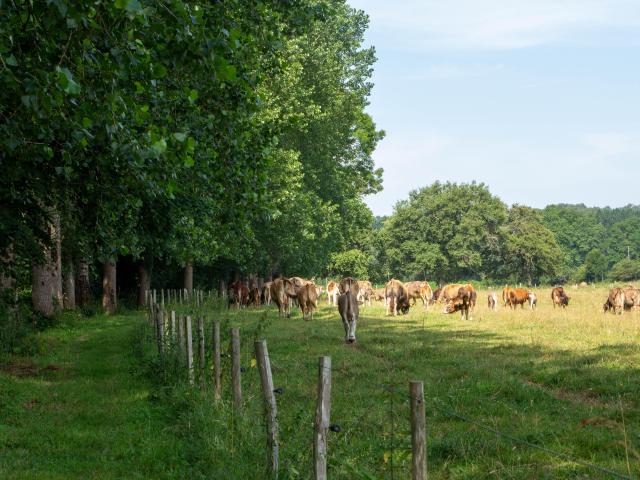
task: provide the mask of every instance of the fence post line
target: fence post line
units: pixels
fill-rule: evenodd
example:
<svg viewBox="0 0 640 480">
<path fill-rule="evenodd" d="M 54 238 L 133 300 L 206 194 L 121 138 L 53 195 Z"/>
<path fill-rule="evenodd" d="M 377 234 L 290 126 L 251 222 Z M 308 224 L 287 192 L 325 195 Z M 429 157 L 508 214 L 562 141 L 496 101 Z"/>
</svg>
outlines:
<svg viewBox="0 0 640 480">
<path fill-rule="evenodd" d="M 206 366 L 205 347 L 204 321 L 204 317 L 202 315 L 198 317 L 198 325 L 199 347 L 199 353 L 200 385 L 203 390 L 205 386 L 205 370 Z"/>
<path fill-rule="evenodd" d="M 265 405 L 265 414 L 267 422 L 267 442 L 270 471 L 272 477 L 277 479 L 278 475 L 279 461 L 279 451 L 278 432 L 277 409 L 272 375 L 266 340 L 261 340 L 254 343 L 257 363 L 258 365 Z"/>
<path fill-rule="evenodd" d="M 221 359 L 220 336 L 220 322 L 216 320 L 213 323 L 213 351 L 214 359 L 213 357 L 214 367 L 214 397 L 217 401 L 221 398 Z"/>
<path fill-rule="evenodd" d="M 186 316 L 186 329 L 187 351 L 187 359 L 188 379 L 190 384 L 194 386 L 194 378 L 193 355 L 193 337 L 191 316 Z"/>
<path fill-rule="evenodd" d="M 172 310 L 171 313 L 171 318 L 170 323 L 171 333 L 170 331 L 171 337 L 171 342 L 175 342 L 176 338 L 176 314 L 174 310 Z"/>
<path fill-rule="evenodd" d="M 331 400 L 331 357 L 324 356 L 319 358 L 319 367 L 317 391 L 317 403 L 315 421 L 314 448 L 314 472 L 316 480 L 327 480 L 327 433 L 329 428 Z"/>
<path fill-rule="evenodd" d="M 427 480 L 426 447 L 426 427 L 423 385 L 423 381 L 410 381 L 409 383 L 411 412 L 410 416 L 411 428 L 412 460 L 412 480 Z"/>
<path fill-rule="evenodd" d="M 238 328 L 231 328 L 232 365 L 232 377 L 233 405 L 236 410 L 240 410 L 242 403 L 241 378 L 240 351 L 240 337 Z"/>
</svg>

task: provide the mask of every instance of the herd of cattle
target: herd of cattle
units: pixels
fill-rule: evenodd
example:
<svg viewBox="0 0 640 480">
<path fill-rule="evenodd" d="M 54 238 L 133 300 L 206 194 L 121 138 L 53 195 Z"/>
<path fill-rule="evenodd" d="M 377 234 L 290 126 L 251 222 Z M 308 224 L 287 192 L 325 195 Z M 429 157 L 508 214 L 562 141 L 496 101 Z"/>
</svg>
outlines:
<svg viewBox="0 0 640 480">
<path fill-rule="evenodd" d="M 326 291 L 328 304 L 337 305 L 345 330 L 345 341 L 352 344 L 355 340 L 356 325 L 359 314 L 359 305 L 371 305 L 373 300 L 384 301 L 387 315 L 406 314 L 420 299 L 426 309 L 435 303 L 444 304 L 444 313 L 460 312 L 463 319 L 469 319 L 477 303 L 477 292 L 471 284 L 451 284 L 443 286 L 433 291 L 427 281 L 415 281 L 404 283 L 393 278 L 382 288 L 374 289 L 370 281 L 360 281 L 348 276 L 339 282 L 329 281 L 325 287 L 317 285 L 313 280 L 307 280 L 300 277 L 281 277 L 269 282 L 265 282 L 261 289 L 254 285 L 251 289 L 245 282 L 237 281 L 231 284 L 228 294 L 230 307 L 270 305 L 272 301 L 277 305 L 280 316 L 290 317 L 291 304 L 297 304 L 301 310 L 304 319 L 313 319 L 313 312 L 318 308 L 318 298 Z M 634 307 L 640 307 L 640 290 L 629 284 L 623 288 L 612 288 L 603 307 L 604 313 L 609 311 L 619 314 Z M 537 307 L 537 295 L 529 289 L 505 286 L 502 292 L 502 305 L 513 309 L 527 305 L 531 310 Z M 551 296 L 553 307 L 568 307 L 570 298 L 562 286 L 552 288 Z M 495 291 L 489 291 L 487 300 L 489 309 L 495 311 L 498 305 L 498 297 Z"/>
</svg>

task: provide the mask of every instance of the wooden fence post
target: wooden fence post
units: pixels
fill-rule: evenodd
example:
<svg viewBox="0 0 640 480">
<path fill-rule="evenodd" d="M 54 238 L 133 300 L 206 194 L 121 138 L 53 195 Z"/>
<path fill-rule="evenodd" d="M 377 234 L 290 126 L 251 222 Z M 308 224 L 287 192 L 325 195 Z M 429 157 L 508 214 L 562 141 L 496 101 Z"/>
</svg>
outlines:
<svg viewBox="0 0 640 480">
<path fill-rule="evenodd" d="M 231 328 L 232 365 L 232 378 L 233 400 L 233 405 L 236 410 L 240 410 L 242 403 L 241 378 L 240 351 L 240 343 L 239 328 Z"/>
<path fill-rule="evenodd" d="M 164 324 L 164 311 L 159 308 L 156 311 L 155 322 L 156 338 L 158 351 L 158 355 L 162 356 L 163 350 Z"/>
<path fill-rule="evenodd" d="M 220 336 L 220 322 L 216 320 L 213 323 L 213 351 L 214 359 L 213 357 L 214 367 L 214 396 L 217 401 L 221 398 L 221 359 Z"/>
<path fill-rule="evenodd" d="M 261 385 L 264 397 L 265 407 L 265 412 L 267 423 L 267 443 L 270 468 L 270 472 L 273 478 L 278 478 L 279 450 L 278 433 L 277 409 L 271 369 L 266 340 L 261 340 L 254 343 L 256 355 L 261 381 Z"/>
<path fill-rule="evenodd" d="M 427 480 L 426 450 L 426 436 L 425 413 L 423 386 L 423 381 L 410 381 L 411 431 L 412 457 L 412 480 Z"/>
<path fill-rule="evenodd" d="M 314 471 L 316 480 L 327 480 L 327 433 L 329 428 L 331 400 L 331 357 L 325 356 L 319 358 L 319 369 L 317 391 L 317 403 L 315 421 L 314 450 Z"/>
<path fill-rule="evenodd" d="M 180 288 L 179 293 L 179 301 L 181 305 L 183 302 L 182 294 L 182 290 Z"/>
<path fill-rule="evenodd" d="M 192 325 L 191 316 L 186 316 L 186 330 L 187 352 L 187 359 L 188 379 L 190 384 L 193 385 L 194 383 L 193 353 Z"/>
<path fill-rule="evenodd" d="M 165 298 L 164 291 L 165 293 L 164 289 L 161 289 L 161 304 L 162 308 L 164 308 L 165 302 Z"/>
<path fill-rule="evenodd" d="M 199 352 L 200 386 L 203 390 L 205 386 L 205 370 L 206 366 L 205 347 L 204 321 L 204 316 L 198 316 L 198 326 Z"/>
<path fill-rule="evenodd" d="M 176 314 L 174 310 L 171 311 L 170 329 L 171 329 L 170 333 L 171 337 L 171 341 L 172 343 L 176 341 Z"/>
</svg>

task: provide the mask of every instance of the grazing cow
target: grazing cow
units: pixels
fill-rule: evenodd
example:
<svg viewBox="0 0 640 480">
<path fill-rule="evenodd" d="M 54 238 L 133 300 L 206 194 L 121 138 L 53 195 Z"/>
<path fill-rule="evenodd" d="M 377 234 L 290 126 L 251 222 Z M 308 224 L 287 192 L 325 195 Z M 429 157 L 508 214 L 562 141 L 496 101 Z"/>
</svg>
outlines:
<svg viewBox="0 0 640 480">
<path fill-rule="evenodd" d="M 285 316 L 290 319 L 290 309 L 291 299 L 296 297 L 296 294 L 293 282 L 287 278 L 281 277 L 273 281 L 271 285 L 271 297 L 278 307 L 279 316 Z"/>
<path fill-rule="evenodd" d="M 376 288 L 378 289 L 374 289 L 373 298 L 377 301 L 384 301 L 385 299 L 385 289 L 383 288 Z"/>
<path fill-rule="evenodd" d="M 530 307 L 532 310 L 537 308 L 537 297 L 535 293 L 531 292 L 528 294 Z"/>
<path fill-rule="evenodd" d="M 405 286 L 398 280 L 392 279 L 386 284 L 385 291 L 385 295 L 387 310 L 387 315 L 392 315 L 397 316 L 398 311 L 405 315 L 408 312 L 410 307 L 408 294 Z"/>
<path fill-rule="evenodd" d="M 470 299 L 470 303 L 469 307 L 472 312 L 475 307 L 477 299 L 477 294 L 475 290 L 471 284 L 448 284 L 441 288 L 439 294 L 438 299 L 438 303 L 443 303 L 447 304 L 449 302 L 453 299 L 458 297 L 460 288 L 465 287 L 468 291 L 473 292 Z"/>
<path fill-rule="evenodd" d="M 271 300 L 271 288 L 272 282 L 269 281 L 264 283 L 262 291 L 262 303 L 268 305 L 266 306 L 270 306 Z"/>
<path fill-rule="evenodd" d="M 359 309 L 357 297 L 357 291 L 354 294 L 354 291 L 349 284 L 346 289 L 342 289 L 337 302 L 339 312 L 342 320 L 345 332 L 345 342 L 349 344 L 355 343 L 356 339 L 356 327 L 359 314 Z M 355 288 L 357 289 L 357 282 L 350 278 L 355 284 Z M 341 284 L 347 279 L 345 279 L 341 283 Z"/>
<path fill-rule="evenodd" d="M 559 286 L 561 287 L 556 287 L 552 289 L 551 296 L 554 308 L 557 306 L 564 308 L 568 306 L 570 298 L 566 293 L 563 287 Z"/>
<path fill-rule="evenodd" d="M 371 282 L 367 280 L 363 281 L 358 281 L 359 292 L 358 295 L 358 301 L 364 304 L 368 302 L 368 305 L 371 306 L 371 302 L 373 294 L 373 288 Z"/>
<path fill-rule="evenodd" d="M 338 289 L 338 283 L 334 281 L 329 281 L 326 288 L 328 298 L 327 299 L 328 303 L 333 305 L 337 305 Z"/>
<path fill-rule="evenodd" d="M 418 298 L 422 300 L 424 306 L 427 308 L 433 294 L 430 285 L 425 281 L 414 281 L 412 282 L 405 283 L 406 288 L 408 297 L 411 302 L 412 299 L 412 306 L 415 306 Z"/>
<path fill-rule="evenodd" d="M 603 306 L 603 312 L 611 311 L 615 314 L 622 314 L 624 310 L 625 302 L 625 294 L 623 289 L 619 288 L 612 288 L 609 292 L 607 300 Z"/>
<path fill-rule="evenodd" d="M 508 294 L 507 304 L 514 310 L 518 304 L 524 309 L 524 304 L 529 302 L 530 300 L 529 296 L 531 292 L 524 288 L 516 288 L 512 289 L 509 289 Z"/>
<path fill-rule="evenodd" d="M 439 302 L 440 296 L 442 291 L 442 287 L 438 287 L 433 293 L 432 300 L 431 298 L 430 304 L 435 304 L 433 303 Z"/>
<path fill-rule="evenodd" d="M 317 292 L 315 284 L 309 282 L 298 290 L 297 295 L 298 303 L 301 309 L 303 315 L 303 319 L 307 319 L 308 315 L 313 320 L 313 313 L 316 308 L 317 310 Z"/>
<path fill-rule="evenodd" d="M 253 306 L 255 307 L 259 307 L 261 303 L 261 298 L 260 291 L 257 287 L 253 287 L 253 288 L 249 290 L 248 300 L 248 304 Z"/>
<path fill-rule="evenodd" d="M 498 298 L 496 293 L 494 291 L 490 291 L 488 295 L 488 308 L 493 311 L 496 311 L 497 309 Z"/>
<path fill-rule="evenodd" d="M 625 310 L 629 310 L 635 307 L 640 307 L 640 289 L 635 288 L 633 285 L 628 285 L 623 288 L 625 299 Z"/>
<path fill-rule="evenodd" d="M 457 293 L 452 298 L 448 299 L 443 313 L 451 314 L 457 311 L 461 311 L 461 319 L 465 319 L 469 320 L 469 314 L 476 302 L 477 294 L 472 285 L 468 284 L 458 287 Z"/>
<path fill-rule="evenodd" d="M 503 306 L 506 307 L 509 303 L 509 298 L 510 292 L 514 289 L 508 285 L 503 288 L 502 294 Z"/>
</svg>

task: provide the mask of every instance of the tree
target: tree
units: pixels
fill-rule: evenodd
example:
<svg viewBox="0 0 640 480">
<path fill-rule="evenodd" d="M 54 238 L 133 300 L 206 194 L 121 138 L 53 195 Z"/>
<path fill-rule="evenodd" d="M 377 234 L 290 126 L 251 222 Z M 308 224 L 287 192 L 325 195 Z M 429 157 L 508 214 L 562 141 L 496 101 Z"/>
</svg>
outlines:
<svg viewBox="0 0 640 480">
<path fill-rule="evenodd" d="M 542 216 L 539 212 L 529 207 L 515 205 L 510 209 L 507 222 L 504 227 L 505 244 L 504 249 L 504 259 L 506 271 L 519 281 L 525 280 L 529 285 L 543 278 L 553 280 L 558 273 L 560 264 L 562 260 L 562 252 L 556 241 L 553 233 L 542 224 Z"/>
<path fill-rule="evenodd" d="M 584 277 L 579 280 L 586 280 L 590 282 L 603 280 L 608 270 L 609 262 L 606 256 L 598 249 L 593 249 L 586 255 L 584 265 Z"/>
<path fill-rule="evenodd" d="M 370 257 L 365 253 L 357 249 L 352 249 L 347 251 L 332 254 L 329 259 L 328 269 L 331 275 L 338 278 L 349 277 L 353 277 L 359 280 L 369 280 L 368 270 L 368 266 L 370 262 Z"/>
<path fill-rule="evenodd" d="M 618 262 L 612 267 L 610 275 L 613 280 L 622 281 L 629 281 L 634 280 L 640 278 L 640 261 L 631 259 L 624 258 Z"/>
</svg>

